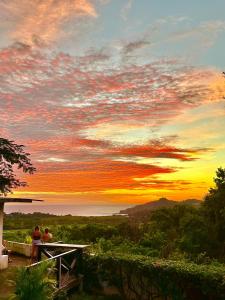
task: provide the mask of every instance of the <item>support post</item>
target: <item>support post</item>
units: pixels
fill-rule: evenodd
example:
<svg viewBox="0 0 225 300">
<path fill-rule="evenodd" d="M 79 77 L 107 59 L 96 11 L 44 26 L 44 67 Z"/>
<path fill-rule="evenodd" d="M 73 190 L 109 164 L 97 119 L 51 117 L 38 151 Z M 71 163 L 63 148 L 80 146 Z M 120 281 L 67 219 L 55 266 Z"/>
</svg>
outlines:
<svg viewBox="0 0 225 300">
<path fill-rule="evenodd" d="M 4 203 L 0 203 L 0 256 L 2 256 L 2 252 L 3 238 L 3 224 L 4 208 Z"/>
<path fill-rule="evenodd" d="M 41 260 L 41 255 L 42 251 L 41 247 L 37 245 L 37 262 L 40 262 Z"/>
<path fill-rule="evenodd" d="M 78 273 L 78 274 L 82 274 L 83 272 L 83 249 L 78 249 L 78 271 L 77 269 Z"/>
<path fill-rule="evenodd" d="M 61 257 L 58 257 L 57 260 L 57 267 L 56 265 L 57 273 L 57 288 L 61 289 L 59 288 L 61 288 L 61 280 L 62 270 Z"/>
<path fill-rule="evenodd" d="M 8 266 L 8 255 L 2 255 L 3 245 L 3 225 L 4 209 L 4 203 L 0 203 L 0 270 L 6 269 Z"/>
</svg>

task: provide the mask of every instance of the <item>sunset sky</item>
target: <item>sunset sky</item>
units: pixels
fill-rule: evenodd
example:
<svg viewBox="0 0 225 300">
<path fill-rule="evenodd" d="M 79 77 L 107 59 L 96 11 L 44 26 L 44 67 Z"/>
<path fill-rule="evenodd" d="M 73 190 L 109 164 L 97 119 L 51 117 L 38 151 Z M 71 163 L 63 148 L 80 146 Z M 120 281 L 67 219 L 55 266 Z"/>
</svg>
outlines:
<svg viewBox="0 0 225 300">
<path fill-rule="evenodd" d="M 38 172 L 25 178 L 29 186 L 15 192 L 16 196 L 44 199 L 47 203 L 102 204 L 138 204 L 164 197 L 176 200 L 191 198 L 202 199 L 211 185 L 217 168 L 225 165 L 225 82 L 221 72 L 225 70 L 225 0 L 219 0 L 87 0 L 0 0 L 0 136 L 25 145 Z"/>
</svg>

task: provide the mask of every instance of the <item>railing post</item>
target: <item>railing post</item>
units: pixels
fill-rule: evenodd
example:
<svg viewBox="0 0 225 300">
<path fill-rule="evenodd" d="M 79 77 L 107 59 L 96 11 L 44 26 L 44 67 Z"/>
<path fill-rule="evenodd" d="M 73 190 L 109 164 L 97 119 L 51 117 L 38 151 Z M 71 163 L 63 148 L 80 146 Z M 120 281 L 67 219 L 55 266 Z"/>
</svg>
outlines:
<svg viewBox="0 0 225 300">
<path fill-rule="evenodd" d="M 37 261 L 40 262 L 41 260 L 41 247 L 37 245 Z"/>
<path fill-rule="evenodd" d="M 61 278 L 62 272 L 61 272 L 62 270 L 61 257 L 58 257 L 57 260 L 56 264 L 57 274 L 57 288 L 61 288 Z"/>
<path fill-rule="evenodd" d="M 83 249 L 80 249 L 79 252 L 79 273 L 82 274 L 83 272 Z"/>
<path fill-rule="evenodd" d="M 42 251 L 48 258 L 48 259 L 44 261 L 50 261 L 54 260 L 56 262 L 55 269 L 55 273 L 57 280 L 57 288 L 60 289 L 63 287 L 66 287 L 66 283 L 65 276 L 63 279 L 63 270 L 65 269 L 70 277 L 70 273 L 74 272 L 74 275 L 78 276 L 79 280 L 80 284 L 81 282 L 80 288 L 82 291 L 82 283 L 83 277 L 82 273 L 83 265 L 82 258 L 83 260 L 83 252 L 82 248 L 77 248 L 54 256 L 45 249 L 49 247 L 54 248 L 54 244 L 41 245 L 41 243 L 38 247 L 38 252 L 37 254 L 38 258 L 38 262 L 34 263 L 28 267 L 28 268 L 37 266 L 45 262 L 41 261 L 41 257 Z M 64 259 L 64 257 L 73 254 L 74 258 L 71 264 L 65 260 L 65 264 L 63 263 Z M 77 284 L 77 278 L 70 278 L 73 279 Z M 69 262 L 71 258 L 72 257 L 69 257 Z"/>
</svg>

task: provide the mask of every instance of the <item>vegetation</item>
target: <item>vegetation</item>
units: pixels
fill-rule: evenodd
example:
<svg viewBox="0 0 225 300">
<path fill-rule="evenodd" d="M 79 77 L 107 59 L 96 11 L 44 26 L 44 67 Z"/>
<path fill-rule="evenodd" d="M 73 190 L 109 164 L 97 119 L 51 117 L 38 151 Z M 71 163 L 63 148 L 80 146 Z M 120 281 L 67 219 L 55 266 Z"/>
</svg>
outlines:
<svg viewBox="0 0 225 300">
<path fill-rule="evenodd" d="M 15 222 L 18 229 L 28 229 L 32 230 L 32 228 L 38 224 L 43 227 L 52 225 L 54 229 L 58 225 L 63 226 L 79 224 L 81 225 L 90 224 L 100 224 L 109 225 L 113 226 L 124 222 L 127 218 L 120 216 L 98 217 L 84 217 L 67 215 L 65 216 L 58 216 L 50 214 L 38 213 L 29 214 L 17 213 L 13 213 L 5 215 L 4 228 L 6 230 L 15 230 Z"/>
<path fill-rule="evenodd" d="M 225 169 L 219 168 L 215 180 L 215 187 L 210 189 L 202 205 L 195 206 L 187 205 L 173 205 L 172 207 L 162 208 L 151 211 L 147 218 L 128 218 L 123 216 L 101 217 L 87 217 L 57 216 L 38 213 L 25 215 L 19 213 L 6 215 L 5 220 L 5 227 L 4 238 L 23 242 L 28 239 L 33 227 L 38 224 L 44 227 L 48 226 L 53 233 L 54 240 L 61 241 L 68 243 L 87 243 L 92 245 L 95 252 L 103 252 L 112 251 L 115 253 L 124 253 L 151 256 L 162 258 L 178 260 L 182 258 L 199 263 L 215 259 L 224 262 L 225 258 L 225 238 L 224 234 L 225 230 Z M 10 230 L 15 227 L 16 223 L 18 230 Z"/>
<path fill-rule="evenodd" d="M 182 260 L 176 261 L 155 258 L 143 256 L 120 254 L 108 253 L 94 256 L 87 256 L 85 262 L 85 271 L 86 279 L 85 286 L 91 291 L 103 282 L 117 287 L 123 299 L 162 299 L 162 297 L 169 297 L 169 299 L 178 300 L 196 299 L 200 300 L 215 299 L 219 300 L 225 299 L 225 267 L 221 264 L 202 264 L 200 265 Z"/>
<path fill-rule="evenodd" d="M 26 186 L 26 182 L 23 182 L 16 178 L 15 172 L 14 170 L 14 166 L 17 166 L 18 169 L 22 169 L 23 172 L 32 174 L 35 170 L 29 158 L 29 154 L 24 151 L 24 145 L 18 145 L 12 141 L 2 138 L 0 138 L 0 195 L 6 195 L 11 192 L 13 188 L 16 188 L 22 186 Z"/>
<path fill-rule="evenodd" d="M 92 255 L 87 257 L 85 262 L 87 278 L 92 277 L 86 282 L 92 282 L 95 286 L 101 288 L 101 282 L 106 280 L 118 288 L 124 299 L 130 299 L 129 293 L 137 295 L 131 299 L 139 299 L 140 285 L 142 285 L 142 293 L 146 286 L 146 293 L 156 293 L 176 299 L 225 299 L 225 269 L 223 265 L 225 261 L 225 169 L 219 168 L 216 173 L 215 182 L 215 187 L 210 189 L 202 204 L 196 205 L 179 204 L 153 210 L 143 218 L 139 215 L 130 217 L 123 216 L 101 217 L 88 217 L 56 216 L 38 213 L 30 215 L 16 214 L 6 215 L 4 238 L 14 240 L 27 241 L 33 226 L 39 223 L 43 228 L 48 226 L 53 234 L 54 240 L 69 243 L 80 243 L 90 244 Z M 17 223 L 18 230 L 12 230 Z M 152 286 L 151 292 L 147 287 Z"/>
<path fill-rule="evenodd" d="M 53 293 L 56 288 L 56 283 L 54 279 L 51 279 L 52 265 L 48 263 L 43 263 L 38 266 L 33 268 L 28 269 L 24 267 L 18 269 L 14 283 L 16 287 L 15 292 L 10 298 L 11 300 L 15 299 L 16 300 L 49 300 L 53 299 Z"/>
</svg>

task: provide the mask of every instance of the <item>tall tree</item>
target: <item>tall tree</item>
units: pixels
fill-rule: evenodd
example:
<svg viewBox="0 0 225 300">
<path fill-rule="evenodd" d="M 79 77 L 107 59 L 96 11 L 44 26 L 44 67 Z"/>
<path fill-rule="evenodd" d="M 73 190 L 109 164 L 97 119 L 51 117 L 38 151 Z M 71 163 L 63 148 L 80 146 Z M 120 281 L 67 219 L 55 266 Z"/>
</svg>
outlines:
<svg viewBox="0 0 225 300">
<path fill-rule="evenodd" d="M 216 222 L 220 220 L 222 216 L 225 217 L 224 213 L 225 207 L 225 169 L 221 168 L 218 168 L 216 172 L 216 177 L 214 178 L 215 186 L 214 188 L 210 188 L 208 193 L 205 198 L 204 205 L 206 209 L 206 211 L 212 222 Z"/>
<path fill-rule="evenodd" d="M 209 231 L 211 232 L 211 238 L 214 238 L 218 245 L 217 248 L 221 255 L 225 255 L 224 251 L 225 241 L 225 184 L 225 168 L 218 168 L 216 172 L 216 177 L 214 178 L 215 186 L 214 188 L 210 188 L 208 193 L 205 198 L 203 205 L 203 208 L 207 219 L 207 223 L 209 227 Z"/>
<path fill-rule="evenodd" d="M 10 141 L 4 138 L 0 138 L 0 195 L 6 196 L 7 194 L 12 192 L 12 189 L 23 186 L 27 186 L 27 182 L 21 181 L 17 178 L 15 173 L 15 169 L 21 169 L 25 173 L 31 174 L 37 170 L 33 166 L 29 157 L 30 154 L 24 151 L 24 145 L 17 145 L 14 141 Z"/>
</svg>

